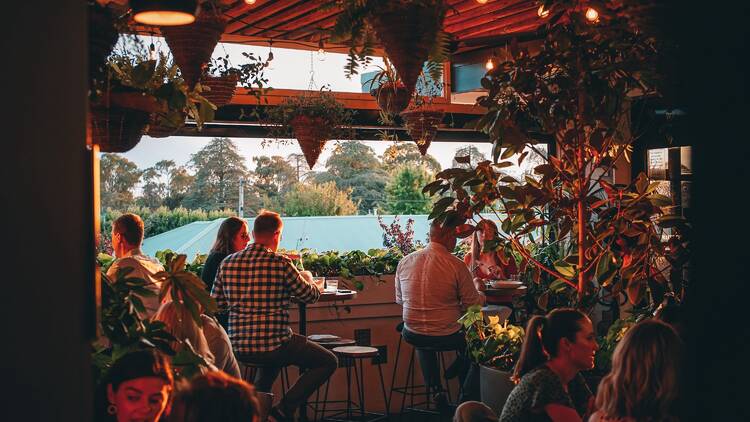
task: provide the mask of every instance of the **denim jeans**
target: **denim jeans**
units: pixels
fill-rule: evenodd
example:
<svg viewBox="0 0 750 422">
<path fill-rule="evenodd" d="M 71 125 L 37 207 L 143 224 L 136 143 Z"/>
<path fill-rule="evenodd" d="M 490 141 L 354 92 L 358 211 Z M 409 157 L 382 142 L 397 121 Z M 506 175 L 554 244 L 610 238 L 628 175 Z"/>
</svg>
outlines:
<svg viewBox="0 0 750 422">
<path fill-rule="evenodd" d="M 426 385 L 431 392 L 443 391 L 438 361 L 436 352 L 420 349 L 423 347 L 428 347 L 437 348 L 443 350 L 454 350 L 458 353 L 457 360 L 455 364 L 460 365 L 459 382 L 463 383 L 465 379 L 466 373 L 470 365 L 466 354 L 466 344 L 463 330 L 450 335 L 444 336 L 431 336 L 419 334 L 411 331 L 404 327 L 402 334 L 403 339 L 408 343 L 417 348 L 416 352 Z"/>
<path fill-rule="evenodd" d="M 293 333 L 291 339 L 273 351 L 239 355 L 237 357 L 239 361 L 267 365 L 257 371 L 254 382 L 257 389 L 263 392 L 270 392 L 272 387 L 282 368 L 286 366 L 293 365 L 305 369 L 305 371 L 295 384 L 291 386 L 278 406 L 284 414 L 290 415 L 320 386 L 329 378 L 338 366 L 337 357 L 330 351 L 314 342 L 308 341 L 306 337 Z"/>
</svg>

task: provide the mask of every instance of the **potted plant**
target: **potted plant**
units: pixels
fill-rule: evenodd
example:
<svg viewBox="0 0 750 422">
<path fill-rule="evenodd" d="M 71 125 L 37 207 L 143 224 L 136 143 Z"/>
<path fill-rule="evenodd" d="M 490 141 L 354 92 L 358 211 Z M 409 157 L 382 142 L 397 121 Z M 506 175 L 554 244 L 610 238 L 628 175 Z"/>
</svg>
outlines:
<svg viewBox="0 0 750 422">
<path fill-rule="evenodd" d="M 458 321 L 464 326 L 469 357 L 474 364 L 474 370 L 479 369 L 480 389 L 481 400 L 498 414 L 502 413 L 502 408 L 508 396 L 515 385 L 511 380 L 511 375 L 520 353 L 524 337 L 524 331 L 522 327 L 509 324 L 505 321 L 501 324 L 498 316 L 484 316 L 480 305 L 472 305 Z"/>
<path fill-rule="evenodd" d="M 222 10 L 224 6 L 223 2 L 219 0 L 208 0 L 200 3 L 198 13 L 194 22 L 188 25 L 160 27 L 160 31 L 166 40 L 185 81 L 191 90 L 199 81 L 203 72 L 203 68 L 209 61 L 213 52 L 225 29 L 228 21 L 224 16 Z"/>
<path fill-rule="evenodd" d="M 348 110 L 339 102 L 331 92 L 323 89 L 317 92 L 286 98 L 279 106 L 271 108 L 268 112 L 268 121 L 273 125 L 269 127 L 269 135 L 276 139 L 282 139 L 297 138 L 309 166 L 313 168 L 326 142 L 331 139 L 352 139 L 353 135 L 351 130 L 352 112 Z"/>
<path fill-rule="evenodd" d="M 407 108 L 410 102 L 411 96 L 404 84 L 399 78 L 389 60 L 384 57 L 384 67 L 378 66 L 379 70 L 369 82 L 370 90 L 370 94 L 376 98 L 379 107 L 382 111 L 391 115 L 397 115 Z"/>
<path fill-rule="evenodd" d="M 416 144 L 422 156 L 426 155 L 428 149 L 431 143 L 436 137 L 438 128 L 445 114 L 443 110 L 433 106 L 433 99 L 442 89 L 442 84 L 433 79 L 428 83 L 423 73 L 422 76 L 424 82 L 425 92 L 421 95 L 415 93 L 414 101 L 409 108 L 400 114 L 404 122 L 405 129 L 409 135 Z"/>
<path fill-rule="evenodd" d="M 444 0 L 344 0 L 335 3 L 342 10 L 337 16 L 332 32 L 332 37 L 346 42 L 350 47 L 348 61 L 345 69 L 347 76 L 356 75 L 360 66 L 368 65 L 377 39 L 381 43 L 388 58 L 394 66 L 409 93 L 413 93 L 419 76 L 426 60 L 428 72 L 436 81 L 442 77 L 442 65 L 448 58 L 448 36 L 442 31 L 447 4 Z"/>
<path fill-rule="evenodd" d="M 641 302 L 649 282 L 665 284 L 669 264 L 681 266 L 686 260 L 687 246 L 684 239 L 664 236 L 663 229 L 679 225 L 686 232 L 685 220 L 671 214 L 671 199 L 657 193 L 643 173 L 625 184 L 613 184 L 605 178 L 629 152 L 635 139 L 630 119 L 631 97 L 635 95 L 655 95 L 652 78 L 656 47 L 651 40 L 634 31 L 613 11 L 600 10 L 598 22 L 585 19 L 584 11 L 567 2 L 553 4 L 554 23 L 538 52 L 533 54 L 511 42 L 511 58 L 495 67 L 481 81 L 489 93 L 477 101 L 489 111 L 477 122 L 477 128 L 487 133 L 493 142 L 493 158 L 468 169 L 446 169 L 423 190 L 432 194 L 450 194 L 436 202 L 430 217 L 459 226 L 467 218 L 475 220 L 464 228 L 471 232 L 480 212 L 492 212 L 501 223 L 501 232 L 483 245 L 484 250 L 498 250 L 506 257 L 514 253 L 520 256 L 522 268 L 529 268 L 533 282 L 540 282 L 543 273 L 550 278 L 549 290 L 554 292 L 573 290 L 576 306 L 587 309 L 593 306 L 601 289 L 608 289 L 610 296 L 625 292 L 632 303 Z M 500 173 L 500 169 L 514 165 L 509 159 L 517 154 L 516 163 L 521 164 L 532 150 L 546 161 L 534 168 L 534 175 L 521 180 Z M 538 261 L 531 252 L 535 247 L 559 241 L 562 255 L 551 264 Z M 548 156 L 538 150 L 533 134 L 554 140 L 558 154 Z"/>
<path fill-rule="evenodd" d="M 231 102 L 237 89 L 238 83 L 259 97 L 264 90 L 264 84 L 268 82 L 263 73 L 268 64 L 259 57 L 251 53 L 243 52 L 242 54 L 248 62 L 236 67 L 231 64 L 228 54 L 222 57 L 212 59 L 206 66 L 204 73 L 200 80 L 200 84 L 202 88 L 202 95 L 218 108 Z"/>
</svg>

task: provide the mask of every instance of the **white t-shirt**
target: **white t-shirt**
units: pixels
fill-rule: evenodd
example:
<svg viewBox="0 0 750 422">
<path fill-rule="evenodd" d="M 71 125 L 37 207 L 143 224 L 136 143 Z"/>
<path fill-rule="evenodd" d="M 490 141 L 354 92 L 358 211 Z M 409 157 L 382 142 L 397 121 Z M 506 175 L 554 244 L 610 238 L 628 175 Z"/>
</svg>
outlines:
<svg viewBox="0 0 750 422">
<path fill-rule="evenodd" d="M 144 319 L 151 318 L 157 311 L 160 304 L 158 296 L 161 286 L 161 281 L 156 279 L 153 275 L 165 269 L 157 259 L 144 255 L 141 250 L 138 248 L 130 251 L 123 257 L 116 260 L 110 267 L 106 273 L 114 282 L 118 268 L 134 268 L 127 277 L 135 277 L 144 279 L 147 283 L 146 288 L 154 292 L 157 295 L 149 297 L 140 297 L 146 310 L 145 314 L 139 316 Z"/>
</svg>

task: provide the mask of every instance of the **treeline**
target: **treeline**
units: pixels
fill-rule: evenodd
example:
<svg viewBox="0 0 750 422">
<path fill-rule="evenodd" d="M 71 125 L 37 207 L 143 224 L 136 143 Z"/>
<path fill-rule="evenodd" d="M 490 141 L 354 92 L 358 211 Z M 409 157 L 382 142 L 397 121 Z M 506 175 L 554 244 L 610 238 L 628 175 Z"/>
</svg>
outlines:
<svg viewBox="0 0 750 422">
<path fill-rule="evenodd" d="M 136 164 L 117 154 L 103 154 L 101 158 L 101 200 L 103 209 L 110 209 L 111 215 L 134 206 L 154 217 L 147 225 L 147 236 L 160 233 L 163 228 L 182 225 L 180 221 L 190 222 L 200 219 L 211 219 L 211 212 L 237 213 L 241 182 L 244 196 L 245 215 L 252 216 L 263 208 L 272 209 L 288 216 L 341 215 L 366 214 L 376 210 L 382 213 L 407 214 L 429 213 L 433 199 L 422 194 L 421 190 L 441 168 L 438 161 L 430 155 L 421 156 L 414 142 L 393 143 L 380 158 L 365 144 L 354 141 L 340 142 L 325 164 L 325 171 L 315 173 L 308 167 L 302 154 L 292 154 L 286 157 L 274 156 L 253 157 L 254 169 L 248 169 L 235 144 L 229 138 L 214 138 L 184 165 L 177 165 L 173 160 L 163 160 L 146 169 L 139 169 Z M 472 146 L 457 149 L 456 156 L 470 155 L 474 163 L 485 158 Z"/>
</svg>

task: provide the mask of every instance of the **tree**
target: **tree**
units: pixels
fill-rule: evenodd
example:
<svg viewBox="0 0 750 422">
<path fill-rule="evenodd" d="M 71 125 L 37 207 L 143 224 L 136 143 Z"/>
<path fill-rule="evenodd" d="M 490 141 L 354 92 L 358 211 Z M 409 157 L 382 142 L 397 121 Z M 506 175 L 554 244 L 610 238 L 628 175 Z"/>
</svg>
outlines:
<svg viewBox="0 0 750 422">
<path fill-rule="evenodd" d="M 307 177 L 312 171 L 312 170 L 307 163 L 304 154 L 296 153 L 292 153 L 287 156 L 287 163 L 289 163 L 295 171 L 296 179 L 297 182 L 300 182 L 307 178 Z"/>
<path fill-rule="evenodd" d="M 436 173 L 440 171 L 441 167 L 439 163 L 432 155 L 428 154 L 422 156 L 416 144 L 412 142 L 398 142 L 388 147 L 383 153 L 382 160 L 384 168 L 388 171 L 392 171 L 398 166 L 403 164 L 425 165 L 431 172 Z"/>
<path fill-rule="evenodd" d="M 360 142 L 354 141 L 349 141 L 339 144 L 325 164 L 328 171 L 320 173 L 315 176 L 315 183 L 324 183 L 333 181 L 339 189 L 351 189 L 351 199 L 358 204 L 360 213 L 367 213 L 374 208 L 381 207 L 385 200 L 384 190 L 387 180 L 387 173 L 383 170 L 377 157 L 372 149 Z"/>
<path fill-rule="evenodd" d="M 211 142 L 198 152 L 191 156 L 190 165 L 195 170 L 194 181 L 184 201 L 185 205 L 190 208 L 202 208 L 208 210 L 230 208 L 236 208 L 239 200 L 239 180 L 248 176 L 248 172 L 243 159 L 233 142 L 228 138 L 213 138 Z"/>
<path fill-rule="evenodd" d="M 168 195 L 164 202 L 164 203 L 168 208 L 173 209 L 177 208 L 183 205 L 183 201 L 187 195 L 190 188 L 194 184 L 195 177 L 189 174 L 187 170 L 183 165 L 172 169 L 169 175 L 168 190 Z"/>
<path fill-rule="evenodd" d="M 430 197 L 421 192 L 423 187 L 431 181 L 434 175 L 424 166 L 416 166 L 412 164 L 402 164 L 393 171 L 386 188 L 387 198 L 388 200 L 386 209 L 393 214 L 428 214 L 431 209 L 432 203 Z"/>
<path fill-rule="evenodd" d="M 462 168 L 464 169 L 475 168 L 478 163 L 487 160 L 484 154 L 479 151 L 474 145 L 468 145 L 456 149 L 452 163 L 452 168 Z M 463 162 L 459 163 L 456 159 L 456 157 L 469 157 L 469 163 Z"/>
<path fill-rule="evenodd" d="M 142 178 L 143 181 L 142 194 L 138 201 L 140 205 L 150 208 L 155 208 L 164 205 L 169 195 L 169 184 L 171 172 L 175 167 L 174 161 L 170 160 L 161 160 L 149 168 L 143 171 Z"/>
<path fill-rule="evenodd" d="M 121 156 L 116 154 L 103 154 L 100 160 L 101 178 L 100 182 L 101 202 L 102 209 L 109 207 L 117 209 L 123 209 L 130 205 L 133 205 L 134 200 L 133 189 L 139 181 L 141 173 L 136 164 Z"/>
<path fill-rule="evenodd" d="M 308 183 L 298 183 L 293 185 L 283 198 L 285 214 L 288 216 L 318 216 L 341 215 L 353 215 L 357 213 L 357 205 L 351 200 L 350 196 L 351 190 L 339 190 L 334 182 L 322 183 L 324 184 Z"/>
<path fill-rule="evenodd" d="M 254 185 L 261 197 L 265 196 L 271 200 L 276 200 L 293 184 L 297 182 L 296 171 L 283 157 L 279 156 L 267 157 L 269 156 L 259 156 L 252 158 L 256 165 L 253 175 Z"/>
</svg>

